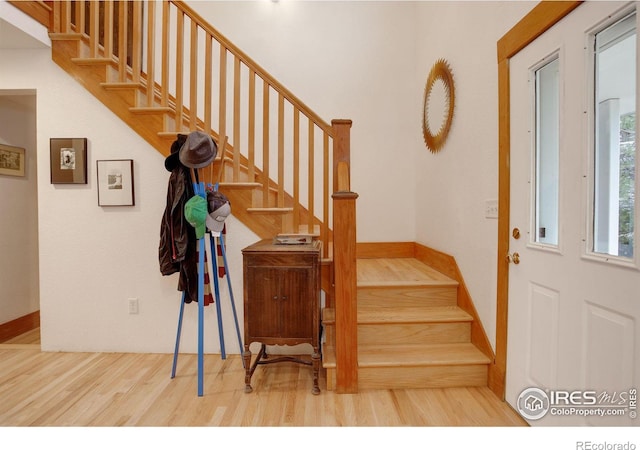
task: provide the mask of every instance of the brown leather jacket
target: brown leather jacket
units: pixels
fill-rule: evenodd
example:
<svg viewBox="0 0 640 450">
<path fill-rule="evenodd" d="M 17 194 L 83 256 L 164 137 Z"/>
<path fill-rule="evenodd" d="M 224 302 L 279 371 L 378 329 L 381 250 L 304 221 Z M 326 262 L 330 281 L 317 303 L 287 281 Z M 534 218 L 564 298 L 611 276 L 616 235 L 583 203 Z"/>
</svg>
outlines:
<svg viewBox="0 0 640 450">
<path fill-rule="evenodd" d="M 185 302 L 197 301 L 197 241 L 194 228 L 189 224 L 184 216 L 184 205 L 194 194 L 193 185 L 190 178 L 189 169 L 178 163 L 173 169 L 169 178 L 167 193 L 167 201 L 160 228 L 159 263 L 162 275 L 169 275 L 180 272 L 178 290 L 185 292 Z M 181 145 L 180 140 L 184 138 L 180 136 L 172 145 L 172 154 L 178 151 Z"/>
</svg>

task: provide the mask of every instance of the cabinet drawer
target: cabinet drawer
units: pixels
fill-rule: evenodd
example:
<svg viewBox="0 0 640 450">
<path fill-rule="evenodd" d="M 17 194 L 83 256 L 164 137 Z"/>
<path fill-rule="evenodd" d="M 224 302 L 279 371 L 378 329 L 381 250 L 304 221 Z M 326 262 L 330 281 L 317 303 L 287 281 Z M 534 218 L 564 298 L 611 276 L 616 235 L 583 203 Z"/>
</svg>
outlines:
<svg viewBox="0 0 640 450">
<path fill-rule="evenodd" d="M 251 267 L 305 267 L 309 268 L 313 266 L 315 261 L 317 260 L 317 256 L 312 254 L 282 254 L 262 253 L 260 254 L 245 254 L 244 258 L 245 264 Z"/>
</svg>

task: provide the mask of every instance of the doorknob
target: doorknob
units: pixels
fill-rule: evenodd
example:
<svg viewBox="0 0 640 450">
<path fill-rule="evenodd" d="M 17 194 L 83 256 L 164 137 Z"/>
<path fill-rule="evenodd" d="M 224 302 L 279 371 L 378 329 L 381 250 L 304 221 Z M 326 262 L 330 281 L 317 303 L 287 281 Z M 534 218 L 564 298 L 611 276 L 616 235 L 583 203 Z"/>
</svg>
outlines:
<svg viewBox="0 0 640 450">
<path fill-rule="evenodd" d="M 517 227 L 512 230 L 512 235 L 514 239 L 519 239 L 520 237 L 520 231 Z"/>
<path fill-rule="evenodd" d="M 513 254 L 507 254 L 506 259 L 508 263 L 512 263 L 512 262 L 517 265 L 518 264 L 520 263 L 520 257 L 518 252 L 514 252 Z"/>
</svg>

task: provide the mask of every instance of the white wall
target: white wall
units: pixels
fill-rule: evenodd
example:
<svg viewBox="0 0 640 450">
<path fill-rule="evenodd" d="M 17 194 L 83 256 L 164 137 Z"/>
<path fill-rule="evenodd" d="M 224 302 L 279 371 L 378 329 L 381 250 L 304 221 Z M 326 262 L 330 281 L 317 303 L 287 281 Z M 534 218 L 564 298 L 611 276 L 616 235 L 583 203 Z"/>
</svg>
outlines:
<svg viewBox="0 0 640 450">
<path fill-rule="evenodd" d="M 37 93 L 37 145 L 40 265 L 40 296 L 43 351 L 92 351 L 171 352 L 174 344 L 180 297 L 177 287 L 177 275 L 163 277 L 158 270 L 159 225 L 165 204 L 168 173 L 164 168 L 163 157 L 89 94 L 73 79 L 52 62 L 49 50 L 3 50 L 1 54 L 0 89 L 35 89 Z M 95 160 L 134 158 L 135 207 L 98 207 L 97 202 Z M 50 183 L 49 140 L 53 137 L 88 137 L 88 183 L 84 185 L 54 185 Z M 231 217 L 228 223 L 228 248 L 234 292 L 238 295 L 241 310 L 241 249 L 258 238 Z M 196 351 L 196 308 L 195 304 L 186 307 L 182 344 L 183 351 Z M 222 285 L 227 352 L 238 352 L 226 285 Z M 214 306 L 206 311 L 207 351 L 219 352 Z M 129 315 L 127 298 L 139 298 L 140 310 L 139 315 Z"/>
<path fill-rule="evenodd" d="M 470 1 L 466 2 L 417 2 L 416 16 L 421 25 L 417 30 L 416 39 L 418 43 L 414 111 L 412 115 L 418 118 L 422 105 L 422 93 L 431 66 L 438 58 L 445 58 L 452 68 L 456 91 L 456 103 L 452 128 L 446 144 L 438 154 L 432 154 L 423 143 L 421 131 L 417 128 L 414 132 L 416 156 L 415 173 L 417 199 L 416 204 L 416 241 L 442 251 L 455 257 L 490 340 L 495 339 L 497 260 L 497 219 L 485 219 L 484 202 L 488 199 L 498 199 L 498 168 L 497 41 L 534 6 L 537 2 L 492 2 Z"/>
<path fill-rule="evenodd" d="M 39 306 L 38 277 L 39 279 L 37 215 L 38 217 L 36 153 L 36 104 L 35 91 L 0 91 L 0 143 L 25 148 L 25 177 L 17 177 L 0 174 L 0 325 L 38 310 Z"/>
<path fill-rule="evenodd" d="M 191 6 L 205 17 L 211 17 L 211 23 L 325 118 L 352 118 L 352 188 L 360 195 L 357 205 L 358 242 L 415 241 L 452 255 L 456 258 L 490 339 L 495 339 L 497 220 L 484 218 L 484 201 L 497 198 L 498 186 L 497 56 L 496 45 L 498 40 L 538 2 L 432 1 L 403 2 L 389 1 L 345 1 L 299 2 L 283 0 L 279 2 L 190 2 Z M 453 70 L 456 89 L 456 109 L 449 140 L 439 154 L 434 155 L 425 147 L 421 127 L 424 86 L 431 66 L 440 58 L 445 58 Z"/>
<path fill-rule="evenodd" d="M 278 2 L 262 1 L 204 1 L 188 2 L 191 7 L 283 84 L 327 121 L 334 119 L 351 119 L 352 190 L 358 193 L 357 212 L 358 241 L 363 242 L 386 241 L 413 241 L 415 237 L 415 206 L 416 196 L 414 175 L 415 143 L 413 136 L 418 119 L 409 115 L 416 94 L 413 89 L 416 20 L 414 16 L 415 2 L 345 1 L 296 1 L 282 0 Z"/>
<path fill-rule="evenodd" d="M 490 338 L 495 336 L 495 259 L 496 221 L 484 219 L 484 199 L 497 197 L 497 93 L 496 40 L 534 5 L 528 2 L 281 2 L 195 2 L 190 4 L 204 17 L 325 118 L 352 118 L 352 187 L 358 194 L 358 241 L 417 241 L 456 256 Z M 172 352 L 179 304 L 176 276 L 161 277 L 157 260 L 160 218 L 164 209 L 168 176 L 161 156 L 91 96 L 79 84 L 51 62 L 49 50 L 1 50 L 0 89 L 35 89 L 37 93 L 37 141 L 42 339 L 43 350 Z M 450 139 L 439 155 L 431 155 L 424 146 L 420 124 L 424 82 L 431 64 L 441 57 L 449 59 L 456 80 L 457 107 Z M 95 160 L 133 158 L 135 162 L 136 207 L 103 208 L 97 206 Z M 87 137 L 89 141 L 89 184 L 64 186 L 49 183 L 49 141 L 50 137 Z M 228 245 L 236 304 L 242 305 L 241 249 L 257 238 L 233 218 L 229 220 Z M 186 310 L 183 351 L 195 351 L 196 306 L 190 304 Z M 218 351 L 214 308 L 207 310 L 207 351 Z M 226 314 L 227 352 L 237 352 L 230 311 Z M 127 298 L 140 298 L 140 315 L 128 315 Z"/>
</svg>

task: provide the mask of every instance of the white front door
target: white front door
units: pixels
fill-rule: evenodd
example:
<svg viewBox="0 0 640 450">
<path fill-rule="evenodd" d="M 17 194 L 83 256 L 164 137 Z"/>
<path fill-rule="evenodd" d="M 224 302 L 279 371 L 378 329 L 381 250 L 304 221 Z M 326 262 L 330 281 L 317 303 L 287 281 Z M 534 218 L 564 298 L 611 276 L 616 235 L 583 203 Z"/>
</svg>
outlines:
<svg viewBox="0 0 640 450">
<path fill-rule="evenodd" d="M 632 226 L 638 222 L 638 172 L 635 162 L 635 113 L 638 102 L 637 53 L 638 19 L 634 3 L 586 2 L 510 59 L 511 157 L 510 252 L 506 400 L 533 425 L 638 425 L 635 395 L 640 383 L 640 282 L 638 234 Z"/>
</svg>

